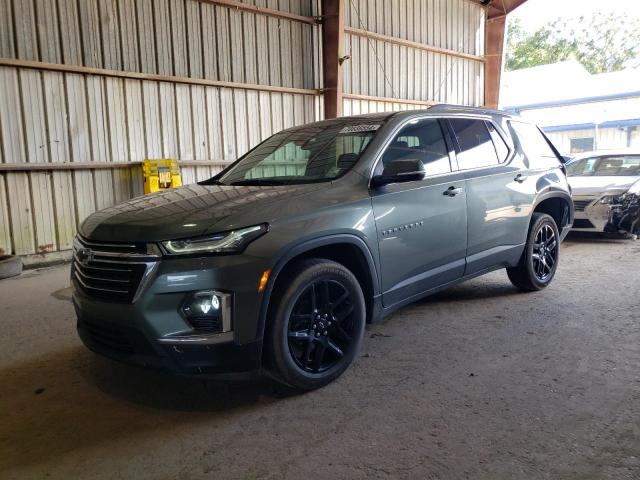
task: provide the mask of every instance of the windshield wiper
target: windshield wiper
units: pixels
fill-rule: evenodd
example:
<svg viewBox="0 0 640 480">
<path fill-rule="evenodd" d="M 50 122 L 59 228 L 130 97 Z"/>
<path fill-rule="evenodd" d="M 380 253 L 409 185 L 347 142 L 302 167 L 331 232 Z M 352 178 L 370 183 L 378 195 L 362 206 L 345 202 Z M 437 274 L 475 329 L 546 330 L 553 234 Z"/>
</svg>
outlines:
<svg viewBox="0 0 640 480">
<path fill-rule="evenodd" d="M 285 181 L 273 179 L 246 179 L 242 180 L 235 181 L 230 183 L 230 185 L 235 186 L 269 186 L 284 185 L 290 182 Z"/>
<path fill-rule="evenodd" d="M 199 185 L 226 185 L 226 184 L 217 179 L 213 178 L 211 178 L 197 183 L 201 184 Z"/>
</svg>

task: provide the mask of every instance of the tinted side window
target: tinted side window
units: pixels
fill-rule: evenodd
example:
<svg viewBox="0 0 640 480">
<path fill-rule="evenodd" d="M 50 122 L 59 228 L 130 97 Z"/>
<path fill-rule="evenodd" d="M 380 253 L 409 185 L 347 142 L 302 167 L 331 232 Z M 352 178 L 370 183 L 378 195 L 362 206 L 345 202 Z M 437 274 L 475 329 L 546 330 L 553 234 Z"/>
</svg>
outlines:
<svg viewBox="0 0 640 480">
<path fill-rule="evenodd" d="M 535 125 L 517 121 L 510 121 L 509 124 L 517 137 L 520 143 L 522 150 L 528 158 L 530 163 L 530 167 L 535 168 L 547 168 L 559 165 L 559 160 L 544 136 Z"/>
<path fill-rule="evenodd" d="M 430 119 L 416 120 L 401 129 L 387 148 L 382 157 L 382 165 L 386 166 L 391 162 L 401 159 L 416 159 L 420 160 L 427 175 L 449 173 L 451 169 L 448 151 L 440 125 L 438 120 Z"/>
<path fill-rule="evenodd" d="M 494 144 L 500 164 L 506 161 L 509 155 L 509 148 L 500 134 L 495 127 L 491 122 L 487 122 L 487 126 Z"/>
<path fill-rule="evenodd" d="M 449 119 L 457 139 L 460 150 L 458 157 L 459 168 L 463 170 L 484 167 L 499 164 L 498 159 L 494 145 L 484 120 L 466 119 Z"/>
</svg>

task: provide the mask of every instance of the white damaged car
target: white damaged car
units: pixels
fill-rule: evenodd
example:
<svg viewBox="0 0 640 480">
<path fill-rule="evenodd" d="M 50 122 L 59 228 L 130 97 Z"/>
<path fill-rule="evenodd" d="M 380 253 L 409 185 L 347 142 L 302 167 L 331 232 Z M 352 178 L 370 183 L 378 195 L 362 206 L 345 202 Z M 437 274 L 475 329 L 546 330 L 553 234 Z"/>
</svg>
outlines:
<svg viewBox="0 0 640 480">
<path fill-rule="evenodd" d="M 573 229 L 579 231 L 606 232 L 636 235 L 640 234 L 640 150 L 627 151 L 601 151 L 581 154 L 566 164 L 568 179 L 572 189 L 572 196 L 575 208 L 575 217 Z"/>
</svg>

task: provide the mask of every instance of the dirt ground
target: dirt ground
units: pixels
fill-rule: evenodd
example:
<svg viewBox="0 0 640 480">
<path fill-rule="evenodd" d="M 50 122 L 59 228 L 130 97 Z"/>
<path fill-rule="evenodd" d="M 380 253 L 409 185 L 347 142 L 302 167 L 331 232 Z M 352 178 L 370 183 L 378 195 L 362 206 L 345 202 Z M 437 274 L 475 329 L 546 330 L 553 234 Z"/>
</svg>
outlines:
<svg viewBox="0 0 640 480">
<path fill-rule="evenodd" d="M 34 271 L 0 282 L 0 478 L 103 479 L 363 478 L 478 479 L 640 479 L 640 241 L 573 236 L 564 244 L 560 267 L 553 285 L 539 293 L 519 294 L 501 270 L 425 299 L 368 328 L 360 358 L 346 374 L 326 388 L 302 395 L 285 396 L 266 381 L 215 383 L 177 378 L 124 366 L 98 357 L 84 348 L 75 334 L 74 315 L 69 298 L 68 265 Z"/>
</svg>

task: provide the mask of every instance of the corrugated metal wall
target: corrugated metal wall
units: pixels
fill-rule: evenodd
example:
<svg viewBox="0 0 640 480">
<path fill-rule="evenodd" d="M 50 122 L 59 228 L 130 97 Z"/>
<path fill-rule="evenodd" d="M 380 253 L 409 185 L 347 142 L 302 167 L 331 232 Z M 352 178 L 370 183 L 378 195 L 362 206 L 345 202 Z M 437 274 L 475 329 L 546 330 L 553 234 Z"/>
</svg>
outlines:
<svg viewBox="0 0 640 480">
<path fill-rule="evenodd" d="M 319 89 L 319 34 L 317 26 L 190 0 L 0 0 L 0 58 L 47 62 L 34 68 L 0 66 L 0 115 L 1 161 L 8 164 L 78 162 L 134 162 L 149 158 L 174 158 L 185 161 L 212 161 L 213 165 L 181 168 L 185 184 L 207 177 L 269 135 L 284 128 L 320 118 L 320 100 L 313 89 Z M 0 181 L 0 250 L 22 255 L 70 249 L 77 226 L 89 213 L 142 193 L 141 170 L 136 168 L 3 172 Z M 182 78 L 215 80 L 306 89 L 310 92 L 294 94 L 243 88 L 224 88 L 180 82 Z M 316 0 L 257 0 L 250 3 L 302 15 L 317 15 Z M 55 71 L 59 64 L 150 74 L 151 80 Z M 162 82 L 157 75 L 176 77 Z"/>
<path fill-rule="evenodd" d="M 26 255 L 68 251 L 78 225 L 89 213 L 142 193 L 141 169 L 126 164 L 149 158 L 174 158 L 182 161 L 183 183 L 205 179 L 267 136 L 284 128 L 322 118 L 321 30 L 312 20 L 280 18 L 215 4 L 208 0 L 0 0 L 0 253 Z M 345 50 L 352 58 L 344 63 L 344 114 L 423 107 L 433 101 L 480 105 L 483 97 L 484 8 L 468 0 L 344 0 L 346 20 Z M 320 0 L 256 0 L 243 2 L 306 17 L 320 15 Z M 66 170 L 52 170 L 53 164 Z"/>
<path fill-rule="evenodd" d="M 484 101 L 484 75 L 485 9 L 476 2 L 465 0 L 344 0 L 346 18 L 345 53 L 352 57 L 344 63 L 344 97 L 343 108 L 345 114 L 417 108 L 423 108 L 430 103 L 451 103 L 467 105 L 482 105 Z M 390 102 L 391 98 L 409 101 Z"/>
</svg>

